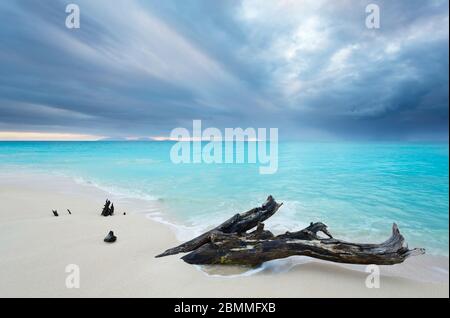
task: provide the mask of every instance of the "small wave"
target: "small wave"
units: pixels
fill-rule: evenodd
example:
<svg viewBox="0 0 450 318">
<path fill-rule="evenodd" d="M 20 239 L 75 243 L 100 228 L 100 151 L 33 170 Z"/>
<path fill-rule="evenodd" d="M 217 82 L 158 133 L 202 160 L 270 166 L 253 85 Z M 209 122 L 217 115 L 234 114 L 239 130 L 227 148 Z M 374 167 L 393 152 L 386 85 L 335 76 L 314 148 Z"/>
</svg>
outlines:
<svg viewBox="0 0 450 318">
<path fill-rule="evenodd" d="M 230 279 L 242 277 L 247 277 L 260 274 L 280 274 L 289 272 L 300 266 L 310 263 L 320 263 L 341 268 L 358 273 L 366 273 L 366 265 L 332 263 L 318 259 L 314 259 L 304 256 L 294 256 L 283 259 L 278 259 L 266 262 L 256 268 L 250 268 L 236 267 L 233 273 L 229 268 L 221 268 L 216 265 L 214 270 L 211 266 L 195 265 L 195 268 L 200 271 L 205 275 L 212 278 Z M 416 261 L 413 265 L 411 262 L 402 264 L 381 266 L 381 275 L 387 277 L 399 277 L 421 282 L 432 283 L 443 283 L 448 282 L 448 258 L 446 259 L 447 267 L 428 264 L 422 264 Z M 238 273 L 234 272 L 241 271 Z"/>
<path fill-rule="evenodd" d="M 176 237 L 180 242 L 187 241 L 200 235 L 206 231 L 205 226 L 193 225 L 194 226 L 184 225 L 174 222 L 168 220 L 163 213 L 159 212 L 146 213 L 146 217 L 151 220 L 163 224 L 167 226 L 174 232 Z"/>
<path fill-rule="evenodd" d="M 75 176 L 77 177 L 72 177 L 76 184 L 93 186 L 103 191 L 120 198 L 139 199 L 150 201 L 156 201 L 160 200 L 160 198 L 138 190 L 131 190 L 121 187 L 113 186 L 100 183 L 95 181 L 89 180 L 79 176 Z"/>
<path fill-rule="evenodd" d="M 209 277 L 224 278 L 229 278 L 246 277 L 255 275 L 261 273 L 275 274 L 279 274 L 288 272 L 297 266 L 309 263 L 314 261 L 314 260 L 301 256 L 293 256 L 286 258 L 282 259 L 278 259 L 266 262 L 262 264 L 256 268 L 235 267 L 236 270 L 241 270 L 241 273 L 236 273 L 230 274 L 224 269 L 222 269 L 222 273 L 213 273 L 212 274 L 208 267 L 209 266 L 195 265 L 196 269 L 200 271 Z"/>
</svg>

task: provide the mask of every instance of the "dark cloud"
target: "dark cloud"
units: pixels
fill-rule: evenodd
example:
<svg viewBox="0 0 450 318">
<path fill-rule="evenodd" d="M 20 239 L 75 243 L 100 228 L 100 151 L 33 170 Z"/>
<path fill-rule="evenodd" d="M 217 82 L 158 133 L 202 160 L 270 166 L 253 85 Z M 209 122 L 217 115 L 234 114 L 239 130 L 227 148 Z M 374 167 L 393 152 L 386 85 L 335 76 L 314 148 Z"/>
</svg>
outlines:
<svg viewBox="0 0 450 318">
<path fill-rule="evenodd" d="M 220 127 L 279 127 L 281 138 L 322 139 L 448 139 L 448 1 L 376 1 L 381 7 L 381 29 L 371 31 L 365 27 L 365 6 L 372 1 L 328 1 L 320 0 L 292 1 L 155 1 L 96 1 L 78 0 L 81 10 L 81 30 L 69 30 L 64 27 L 66 1 L 7 1 L 0 2 L 0 130 L 27 131 L 53 131 L 118 136 L 168 135 L 171 129 L 181 125 L 190 125 L 193 119 L 203 119 L 205 124 Z"/>
</svg>

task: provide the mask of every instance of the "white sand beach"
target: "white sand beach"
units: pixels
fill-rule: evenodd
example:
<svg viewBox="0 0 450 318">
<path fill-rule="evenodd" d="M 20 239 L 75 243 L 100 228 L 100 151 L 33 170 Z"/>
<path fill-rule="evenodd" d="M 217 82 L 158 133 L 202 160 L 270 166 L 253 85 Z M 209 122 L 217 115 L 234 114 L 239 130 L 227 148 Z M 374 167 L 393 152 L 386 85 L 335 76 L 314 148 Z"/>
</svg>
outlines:
<svg viewBox="0 0 450 318">
<path fill-rule="evenodd" d="M 209 275 L 195 267 L 184 263 L 178 255 L 157 259 L 153 256 L 178 243 L 175 235 L 169 227 L 146 218 L 144 213 L 148 206 L 148 202 L 120 198 L 88 185 L 80 185 L 68 178 L 10 171 L 0 175 L 0 297 L 449 297 L 448 272 L 448 258 L 424 256 L 411 258 L 404 263 L 390 267 L 383 266 L 379 289 L 365 288 L 366 274 L 363 267 L 351 267 L 312 260 L 277 273 L 266 270 L 251 275 L 225 276 L 216 274 L 222 272 L 222 268 L 209 268 Z M 68 289 L 65 283 L 67 275 L 65 271 L 67 264 L 77 264 L 80 269 L 80 288 Z M 106 198 L 110 198 L 116 206 L 116 215 L 109 217 L 101 217 L 100 212 Z M 112 229 L 119 239 L 113 244 L 104 243 L 103 238 Z M 55 218 L 52 214 L 52 209 L 57 209 L 61 215 Z M 67 207 L 73 212 L 70 216 L 66 211 Z"/>
</svg>

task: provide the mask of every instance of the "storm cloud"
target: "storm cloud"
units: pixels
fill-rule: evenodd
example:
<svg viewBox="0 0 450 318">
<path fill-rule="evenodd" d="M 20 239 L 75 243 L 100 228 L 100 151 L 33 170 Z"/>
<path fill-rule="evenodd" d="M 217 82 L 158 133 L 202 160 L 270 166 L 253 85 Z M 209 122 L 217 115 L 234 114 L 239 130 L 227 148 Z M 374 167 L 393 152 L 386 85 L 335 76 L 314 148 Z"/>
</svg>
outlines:
<svg viewBox="0 0 450 318">
<path fill-rule="evenodd" d="M 353 0 L 204 1 L 84 0 L 62 1 L 5 0 L 0 2 L 0 131 L 24 131 L 70 133 L 117 137 L 167 136 L 174 127 L 190 127 L 193 119 L 202 119 L 205 125 L 219 127 L 279 127 L 280 138 L 293 139 L 448 140 L 448 0 L 430 0 L 365 1 Z M 68 3 L 77 3 L 81 10 L 81 29 L 67 29 L 65 8 Z M 365 8 L 370 2 L 380 6 L 381 24 L 379 29 L 367 29 Z"/>
</svg>

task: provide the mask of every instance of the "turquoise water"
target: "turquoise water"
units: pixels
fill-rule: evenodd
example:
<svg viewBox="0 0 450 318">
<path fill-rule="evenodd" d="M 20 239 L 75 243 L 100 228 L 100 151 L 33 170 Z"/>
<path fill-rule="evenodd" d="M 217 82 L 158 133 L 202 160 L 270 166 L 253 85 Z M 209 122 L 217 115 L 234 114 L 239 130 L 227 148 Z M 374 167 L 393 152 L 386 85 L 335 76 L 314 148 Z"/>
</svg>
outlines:
<svg viewBox="0 0 450 318">
<path fill-rule="evenodd" d="M 426 247 L 430 254 L 448 255 L 449 223 L 449 144 L 381 143 L 312 143 L 280 142 L 278 172 L 272 175 L 259 175 L 257 164 L 172 164 L 169 155 L 173 142 L 0 142 L 0 171 L 14 169 L 47 171 L 63 174 L 98 185 L 109 190 L 157 201 L 162 206 L 164 215 L 170 220 L 199 229 L 215 224 L 237 212 L 243 211 L 262 203 L 268 194 L 272 194 L 278 201 L 284 202 L 284 207 L 266 224 L 275 232 L 298 229 L 312 221 L 321 221 L 327 224 L 336 237 L 356 241 L 382 241 L 389 236 L 392 223 L 396 221 L 411 247 Z"/>
</svg>

